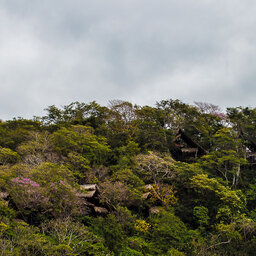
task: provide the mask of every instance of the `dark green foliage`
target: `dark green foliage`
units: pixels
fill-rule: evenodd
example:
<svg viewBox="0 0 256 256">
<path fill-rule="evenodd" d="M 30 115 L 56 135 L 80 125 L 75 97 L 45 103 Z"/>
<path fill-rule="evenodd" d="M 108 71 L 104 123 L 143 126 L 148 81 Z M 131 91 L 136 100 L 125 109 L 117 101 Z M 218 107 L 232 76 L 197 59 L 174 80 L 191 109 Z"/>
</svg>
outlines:
<svg viewBox="0 0 256 256">
<path fill-rule="evenodd" d="M 256 108 L 229 108 L 226 115 L 218 107 L 211 104 L 197 102 L 195 106 L 189 105 L 177 100 L 158 101 L 155 106 L 138 106 L 126 101 L 112 100 L 107 108 L 95 102 L 87 103 L 74 102 L 61 108 L 49 106 L 44 117 L 31 120 L 21 118 L 0 122 L 0 251 L 2 255 L 75 256 L 83 255 L 96 256 L 191 256 L 240 256 L 255 255 L 256 245 L 256 181 L 255 177 L 256 127 Z M 178 129 L 190 140 L 184 141 L 177 133 Z M 202 156 L 197 154 L 200 147 L 203 151 Z"/>
<path fill-rule="evenodd" d="M 42 126 L 41 122 L 36 121 L 19 118 L 20 119 L 13 119 L 12 121 L 8 121 L 0 123 L 0 146 L 3 147 L 9 148 L 13 150 L 15 150 L 19 144 L 26 140 L 28 135 L 31 131 L 40 131 Z"/>
<path fill-rule="evenodd" d="M 104 238 L 105 242 L 105 246 L 106 246 L 112 251 L 116 253 L 120 252 L 122 248 L 125 244 L 126 243 L 125 238 L 125 234 L 121 224 L 119 223 L 117 219 L 113 214 L 109 214 L 106 218 L 101 218 L 95 219 L 94 229 L 96 233 Z"/>
<path fill-rule="evenodd" d="M 155 247 L 155 253 L 165 254 L 171 248 L 175 248 L 182 251 L 189 250 L 188 246 L 189 242 L 189 233 L 184 223 L 176 216 L 172 212 L 162 211 L 159 215 L 150 217 L 150 223 L 152 226 L 148 238 L 153 243 L 152 248 L 153 252 Z"/>
</svg>

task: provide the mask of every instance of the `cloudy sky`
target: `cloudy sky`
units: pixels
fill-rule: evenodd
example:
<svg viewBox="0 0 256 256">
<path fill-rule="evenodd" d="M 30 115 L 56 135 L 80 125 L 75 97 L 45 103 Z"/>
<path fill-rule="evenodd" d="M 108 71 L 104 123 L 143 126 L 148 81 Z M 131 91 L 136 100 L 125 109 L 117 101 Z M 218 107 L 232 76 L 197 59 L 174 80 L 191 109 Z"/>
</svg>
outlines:
<svg viewBox="0 0 256 256">
<path fill-rule="evenodd" d="M 0 119 L 10 119 L 16 116 L 29 117 L 44 114 L 43 109 L 50 105 L 62 106 L 74 101 L 89 102 L 95 100 L 103 105 L 107 105 L 109 100 L 114 99 L 126 100 L 142 105 L 154 105 L 157 100 L 166 99 L 179 99 L 187 103 L 198 101 L 209 102 L 223 107 L 230 106 L 256 106 L 256 0 L 250 0 L 0 0 Z"/>
</svg>

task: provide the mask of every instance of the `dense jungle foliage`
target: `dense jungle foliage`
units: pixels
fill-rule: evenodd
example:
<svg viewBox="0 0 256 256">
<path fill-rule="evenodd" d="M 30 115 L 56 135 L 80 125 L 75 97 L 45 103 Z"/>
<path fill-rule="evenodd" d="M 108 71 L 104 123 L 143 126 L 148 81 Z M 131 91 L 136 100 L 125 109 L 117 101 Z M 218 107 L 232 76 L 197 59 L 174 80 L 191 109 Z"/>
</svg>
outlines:
<svg viewBox="0 0 256 256">
<path fill-rule="evenodd" d="M 63 107 L 49 106 L 46 110 L 46 115 L 29 120 L 21 118 L 0 122 L 0 255 L 49 255 L 91 255 L 148 256 L 163 255 L 172 256 L 199 255 L 203 256 L 218 255 L 242 256 L 255 255 L 256 245 L 256 109 L 246 107 L 228 108 L 224 114 L 217 106 L 205 103 L 186 104 L 176 100 L 165 100 L 157 102 L 155 106 L 137 106 L 125 101 L 113 100 L 107 108 L 94 102 L 88 104 L 75 102 Z"/>
</svg>

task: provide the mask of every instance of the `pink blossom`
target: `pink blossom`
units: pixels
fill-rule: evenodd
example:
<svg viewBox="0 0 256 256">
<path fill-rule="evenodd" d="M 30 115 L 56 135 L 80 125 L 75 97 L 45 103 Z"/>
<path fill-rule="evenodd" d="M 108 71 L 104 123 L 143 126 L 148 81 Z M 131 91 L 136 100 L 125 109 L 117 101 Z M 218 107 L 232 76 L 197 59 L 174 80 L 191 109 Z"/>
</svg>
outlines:
<svg viewBox="0 0 256 256">
<path fill-rule="evenodd" d="M 15 183 L 16 183 L 21 186 L 24 185 L 26 188 L 28 184 L 29 185 L 30 185 L 34 187 L 39 187 L 41 186 L 37 183 L 33 181 L 29 178 L 25 178 L 21 177 L 22 178 L 17 177 L 10 180 Z"/>
</svg>

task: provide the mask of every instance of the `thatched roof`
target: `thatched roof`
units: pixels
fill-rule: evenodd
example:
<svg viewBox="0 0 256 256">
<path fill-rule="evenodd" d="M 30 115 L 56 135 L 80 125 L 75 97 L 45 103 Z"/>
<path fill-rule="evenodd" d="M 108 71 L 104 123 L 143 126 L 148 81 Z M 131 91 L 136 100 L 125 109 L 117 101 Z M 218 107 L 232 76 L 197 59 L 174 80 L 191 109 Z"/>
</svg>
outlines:
<svg viewBox="0 0 256 256">
<path fill-rule="evenodd" d="M 148 184 L 146 185 L 145 186 L 145 191 L 147 191 L 143 194 L 142 195 L 142 199 L 147 200 L 150 196 L 153 189 L 154 191 L 154 188 L 152 184 Z"/>
<path fill-rule="evenodd" d="M 94 197 L 97 191 L 95 190 L 91 191 L 89 191 L 77 193 L 77 197 L 78 196 L 82 198 L 90 198 Z"/>
<path fill-rule="evenodd" d="M 142 199 L 146 200 L 147 199 L 148 199 L 151 193 L 152 192 L 146 192 L 148 193 L 144 193 L 142 196 Z"/>
<path fill-rule="evenodd" d="M 149 209 L 149 214 L 151 215 L 152 214 L 156 214 L 160 212 L 160 207 L 156 206 L 152 207 Z"/>
<path fill-rule="evenodd" d="M 196 153 L 198 149 L 196 148 L 181 148 L 181 151 L 185 153 Z"/>
<path fill-rule="evenodd" d="M 98 188 L 97 184 L 83 184 L 85 185 L 80 185 L 80 192 L 77 193 L 77 197 L 78 196 L 82 198 L 93 198 L 96 194 L 98 190 Z"/>
<path fill-rule="evenodd" d="M 153 189 L 153 185 L 151 184 L 147 184 L 146 186 L 145 184 L 145 189 L 148 190 L 152 190 Z"/>
<path fill-rule="evenodd" d="M 184 152 L 192 153 L 197 152 L 199 156 L 200 155 L 203 155 L 207 153 L 205 149 L 191 138 L 185 134 L 183 130 L 181 129 L 179 129 L 176 137 L 173 142 L 177 147 L 179 144 L 177 142 L 179 138 L 183 140 L 183 141 L 189 146 L 185 148 L 181 148 L 181 151 Z"/>
<path fill-rule="evenodd" d="M 145 185 L 145 191 L 147 192 L 143 193 L 142 198 L 143 199 L 145 200 L 148 199 L 151 194 L 151 192 L 153 189 L 153 185 L 152 184 L 149 184 Z"/>
<path fill-rule="evenodd" d="M 98 189 L 98 188 L 97 184 L 83 184 L 85 185 L 80 185 L 80 189 L 83 190 L 94 190 Z"/>
<path fill-rule="evenodd" d="M 9 193 L 5 192 L 0 192 L 0 198 L 3 199 L 7 199 L 7 198 L 9 195 Z"/>
<path fill-rule="evenodd" d="M 94 206 L 94 209 L 95 213 L 100 214 L 107 214 L 109 212 L 106 208 L 97 206 Z"/>
</svg>

